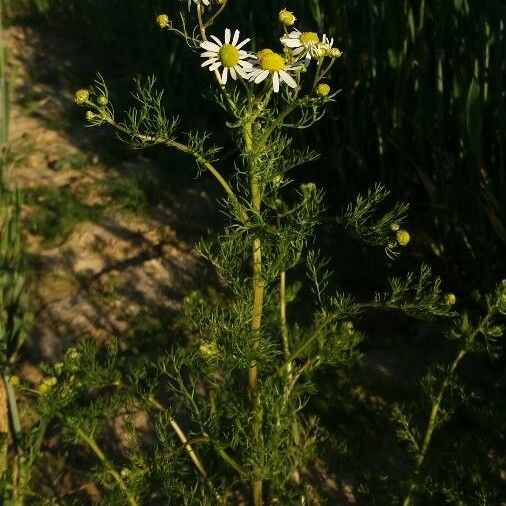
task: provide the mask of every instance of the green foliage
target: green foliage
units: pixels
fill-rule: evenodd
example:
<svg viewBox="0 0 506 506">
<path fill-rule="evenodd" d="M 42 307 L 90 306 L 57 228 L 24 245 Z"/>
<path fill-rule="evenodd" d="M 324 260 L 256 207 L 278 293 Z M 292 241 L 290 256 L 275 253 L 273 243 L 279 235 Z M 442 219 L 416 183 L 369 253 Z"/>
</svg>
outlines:
<svg viewBox="0 0 506 506">
<path fill-rule="evenodd" d="M 60 362 L 45 367 L 46 377 L 36 390 L 24 384 L 21 390 L 37 413 L 38 423 L 21 433 L 10 381 L 5 381 L 14 433 L 14 458 L 24 459 L 20 481 L 16 481 L 15 464 L 3 474 L 4 497 L 17 488 L 22 494 L 38 484 L 31 480 L 30 469 L 38 457 L 47 427 L 61 431 L 65 445 L 97 463 L 82 472 L 99 486 L 103 504 L 136 506 L 142 504 L 322 504 L 325 491 L 309 477 L 323 446 L 324 431 L 307 406 L 319 388 L 318 375 L 359 367 L 366 341 L 367 319 L 372 312 L 399 311 L 440 335 L 446 324 L 449 347 L 456 353 L 452 362 L 432 363 L 420 381 L 424 403 L 417 392 L 411 401 L 397 400 L 383 409 L 396 426 L 400 446 L 408 448 L 408 468 L 402 477 L 377 475 L 384 488 L 385 504 L 466 503 L 486 504 L 499 497 L 476 463 L 469 473 L 469 481 L 477 485 L 470 491 L 437 465 L 430 466 L 433 435 L 451 422 L 460 405 L 473 403 L 456 374 L 461 362 L 471 352 L 498 354 L 506 309 L 506 283 L 501 283 L 495 293 L 483 298 L 484 316 L 454 312 L 455 295 L 441 293 L 442 280 L 423 264 L 417 273 L 389 279 L 389 288 L 365 303 L 353 290 L 332 292 L 335 277 L 314 243 L 319 224 L 323 222 L 324 194 L 311 182 L 294 189 L 291 170 L 317 159 L 315 151 L 302 146 L 297 130 L 313 129 L 338 94 L 321 95 L 317 91 L 336 59 L 324 44 L 310 49 L 313 62 L 306 61 L 285 46 L 283 67 L 293 77 L 294 87 L 286 79 L 279 94 L 272 75 L 262 85 L 247 78 L 225 85 L 217 78 L 215 102 L 223 109 L 230 140 L 225 142 L 220 128 L 211 133 L 191 129 L 178 133 L 184 120 L 166 109 L 163 93 L 156 89 L 154 78 L 136 81 L 133 106 L 121 117 L 115 113 L 105 81 L 99 75 L 92 88 L 76 93 L 76 103 L 85 107 L 89 126 L 109 126 L 134 149 L 161 146 L 191 156 L 200 173 L 211 175 L 224 191 L 220 204 L 226 219 L 223 230 L 201 240 L 198 251 L 215 270 L 221 283 L 219 295 L 211 300 L 196 291 L 185 298 L 182 315 L 185 344 L 155 350 L 143 357 L 134 349 L 122 350 L 118 342 L 85 341 L 67 351 Z M 413 64 L 407 52 L 421 34 L 426 15 L 424 1 L 417 13 L 407 1 L 396 10 L 384 3 L 366 5 L 350 2 L 351 8 L 364 7 L 366 16 L 385 28 L 385 41 L 367 31 L 372 44 L 383 42 L 381 48 L 371 47 L 368 71 L 385 79 L 392 70 L 403 78 Z M 392 260 L 409 241 L 409 234 L 400 228 L 409 207 L 402 202 L 385 211 L 389 191 L 379 183 L 365 194 L 357 196 L 337 221 L 366 246 L 382 247 Z M 4 371 L 18 348 L 22 317 L 19 200 L 15 200 L 0 231 L 1 319 L 5 336 Z M 397 80 L 394 108 L 378 120 L 374 101 L 375 134 L 358 122 L 349 102 L 344 104 L 350 124 L 344 139 L 352 153 L 358 142 L 374 142 L 382 162 L 388 147 L 390 126 L 402 137 L 404 102 L 412 83 Z M 181 12 L 181 23 L 172 21 L 164 27 L 195 52 L 223 10 L 213 2 L 211 10 L 191 1 L 189 13 Z M 49 241 L 68 233 L 89 211 L 61 192 L 49 195 L 55 206 L 38 223 Z M 482 95 L 474 76 L 466 97 L 466 149 L 481 161 Z M 446 98 L 442 58 L 438 56 L 437 103 Z M 457 459 L 458 438 L 443 461 L 462 474 L 463 466 Z M 328 9 L 313 1 L 309 8 L 317 24 L 324 25 Z M 389 23 L 407 13 L 407 32 L 388 30 Z M 139 209 L 143 198 L 126 186 L 118 190 Z M 82 10 L 70 2 L 54 2 L 59 14 Z M 430 180 L 415 161 L 419 178 L 431 190 Z M 470 11 L 466 1 L 453 3 L 456 10 Z M 249 56 L 264 71 L 260 55 Z M 224 165 L 234 168 L 232 176 L 225 176 Z M 419 77 L 415 88 L 430 85 Z M 335 436 L 346 441 L 353 433 Z M 228 141 L 234 148 L 228 153 L 224 148 Z M 28 194 L 34 204 L 40 195 Z M 373 490 L 367 499 L 377 501 Z M 83 8 L 97 5 L 90 0 Z"/>
<path fill-rule="evenodd" d="M 435 316 L 456 316 L 457 313 L 455 313 L 442 295 L 440 287 L 442 280 L 438 277 L 433 277 L 431 270 L 428 266 L 422 264 L 418 278 L 412 273 L 408 273 L 404 279 L 394 277 L 389 282 L 391 291 L 375 295 L 374 304 L 388 308 L 394 308 L 399 309 L 409 315 L 417 318 L 428 319 Z"/>
</svg>

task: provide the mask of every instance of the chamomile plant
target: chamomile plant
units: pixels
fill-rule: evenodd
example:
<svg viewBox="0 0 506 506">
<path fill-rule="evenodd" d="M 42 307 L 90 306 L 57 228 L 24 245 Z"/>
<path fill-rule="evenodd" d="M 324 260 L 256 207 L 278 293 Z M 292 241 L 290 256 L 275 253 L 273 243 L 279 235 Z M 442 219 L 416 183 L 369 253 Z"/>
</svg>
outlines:
<svg viewBox="0 0 506 506">
<path fill-rule="evenodd" d="M 235 160 L 220 160 L 221 147 L 209 143 L 213 135 L 207 132 L 178 133 L 179 118 L 169 118 L 163 106 L 163 95 L 152 78 L 136 84 L 135 105 L 121 118 L 116 115 L 104 80 L 99 76 L 92 88 L 77 91 L 75 101 L 86 109 L 86 119 L 91 126 L 108 126 L 134 148 L 161 145 L 192 157 L 201 172 L 207 172 L 223 190 L 220 203 L 228 221 L 219 236 L 202 238 L 197 251 L 214 267 L 222 283 L 223 296 L 217 303 L 196 292 L 186 296 L 183 313 L 187 323 L 189 345 L 159 351 L 157 362 L 141 362 L 114 381 L 129 406 L 137 405 L 150 414 L 154 444 L 142 446 L 139 441 L 132 443 L 124 473 L 114 467 L 101 450 L 97 451 L 98 428 L 93 435 L 74 417 L 69 424 L 71 433 L 91 448 L 113 480 L 108 482 L 109 504 L 317 504 L 322 491 L 307 477 L 322 433 L 317 421 L 305 412 L 306 400 L 313 390 L 313 377 L 321 366 L 334 366 L 357 359 L 363 337 L 354 324 L 366 311 L 397 310 L 415 318 L 447 318 L 455 315 L 450 299 L 427 267 L 390 281 L 390 288 L 364 301 L 330 288 L 338 283 L 327 270 L 328 263 L 313 247 L 313 238 L 323 217 L 323 192 L 310 182 L 295 189 L 290 177 L 292 169 L 315 161 L 317 153 L 295 142 L 293 133 L 313 126 L 325 113 L 326 105 L 339 95 L 331 88 L 330 72 L 343 54 L 326 35 L 298 29 L 296 15 L 286 10 L 279 12 L 280 35 L 253 47 L 249 37 L 234 27 L 218 30 L 216 24 L 228 1 L 194 0 L 179 14 L 159 14 L 157 24 L 170 35 L 183 38 L 188 46 L 188 55 L 215 91 L 216 101 L 228 117 L 222 127 L 228 130 L 235 147 Z M 408 208 L 403 203 L 382 211 L 390 195 L 381 184 L 356 199 L 335 222 L 371 246 L 382 248 L 393 259 L 409 244 L 410 234 L 403 226 Z"/>
</svg>

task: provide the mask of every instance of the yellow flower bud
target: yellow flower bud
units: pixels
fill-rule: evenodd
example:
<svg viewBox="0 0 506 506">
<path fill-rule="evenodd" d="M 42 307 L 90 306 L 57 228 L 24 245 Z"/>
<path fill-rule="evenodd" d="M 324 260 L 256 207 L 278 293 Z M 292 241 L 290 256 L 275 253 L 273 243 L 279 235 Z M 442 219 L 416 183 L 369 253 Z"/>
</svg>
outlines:
<svg viewBox="0 0 506 506">
<path fill-rule="evenodd" d="M 169 17 L 165 14 L 161 14 L 157 16 L 156 21 L 160 28 L 165 28 L 169 26 L 170 25 L 170 21 Z"/>
<path fill-rule="evenodd" d="M 456 302 L 456 296 L 452 293 L 448 293 L 444 295 L 444 303 L 449 306 L 453 306 Z"/>
<path fill-rule="evenodd" d="M 390 227 L 393 232 L 397 232 L 400 228 L 399 224 L 397 223 L 393 223 Z"/>
<path fill-rule="evenodd" d="M 285 25 L 286 26 L 291 26 L 295 23 L 296 19 L 296 18 L 293 13 L 285 9 L 283 9 L 283 10 L 279 12 L 279 14 L 278 18 L 281 24 Z"/>
<path fill-rule="evenodd" d="M 104 95 L 102 95 L 98 97 L 97 101 L 100 106 L 106 106 L 108 103 L 108 98 Z"/>
<path fill-rule="evenodd" d="M 206 358 L 210 359 L 214 357 L 218 354 L 218 348 L 215 342 L 204 342 L 200 345 L 199 350 L 200 352 L 203 357 Z"/>
<path fill-rule="evenodd" d="M 399 229 L 396 234 L 396 239 L 398 244 L 403 247 L 407 245 L 410 241 L 410 234 L 406 230 L 400 229 Z"/>
<path fill-rule="evenodd" d="M 57 379 L 54 377 L 49 377 L 44 380 L 37 388 L 37 389 L 41 394 L 45 394 L 49 392 L 57 383 Z"/>
<path fill-rule="evenodd" d="M 91 111 L 86 111 L 85 117 L 87 121 L 92 121 L 96 116 L 96 114 Z"/>
<path fill-rule="evenodd" d="M 341 58 L 343 53 L 337 48 L 331 48 L 328 54 L 330 57 L 335 58 Z"/>
<path fill-rule="evenodd" d="M 80 89 L 75 92 L 74 99 L 76 103 L 80 105 L 86 103 L 89 99 L 90 94 L 88 90 L 84 89 Z"/>
<path fill-rule="evenodd" d="M 18 387 L 21 383 L 19 376 L 15 375 L 13 375 L 9 377 L 9 381 L 12 386 L 14 387 Z"/>
<path fill-rule="evenodd" d="M 319 83 L 321 84 L 318 84 L 315 90 L 316 94 L 321 97 L 326 97 L 330 92 L 330 87 L 328 84 L 324 83 Z"/>
</svg>

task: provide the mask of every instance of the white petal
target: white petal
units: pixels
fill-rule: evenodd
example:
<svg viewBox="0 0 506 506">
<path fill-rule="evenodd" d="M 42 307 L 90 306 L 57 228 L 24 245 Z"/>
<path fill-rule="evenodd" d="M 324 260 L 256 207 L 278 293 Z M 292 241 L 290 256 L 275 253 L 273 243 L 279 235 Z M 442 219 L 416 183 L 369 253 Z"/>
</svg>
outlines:
<svg viewBox="0 0 506 506">
<path fill-rule="evenodd" d="M 259 71 L 255 78 L 254 77 L 254 82 L 257 84 L 261 82 L 267 78 L 269 74 L 270 73 L 266 70 L 259 70 Z"/>
<path fill-rule="evenodd" d="M 281 41 L 284 45 L 290 48 L 294 48 L 301 47 L 302 44 L 301 43 L 299 39 L 283 38 Z"/>
<path fill-rule="evenodd" d="M 200 54 L 201 57 L 218 57 L 218 52 L 214 51 L 206 51 Z"/>
<path fill-rule="evenodd" d="M 224 40 L 225 44 L 230 44 L 231 34 L 231 30 L 228 28 L 226 28 L 225 31 L 225 36 Z"/>
<path fill-rule="evenodd" d="M 239 30 L 236 29 L 234 33 L 234 35 L 232 41 L 232 45 L 236 46 L 239 39 L 240 34 Z"/>
<path fill-rule="evenodd" d="M 279 73 L 274 71 L 272 81 L 273 79 L 273 89 L 275 93 L 278 93 L 279 91 Z"/>
<path fill-rule="evenodd" d="M 224 67 L 224 69 L 221 76 L 221 82 L 224 86 L 227 82 L 228 78 L 228 67 Z"/>
<path fill-rule="evenodd" d="M 238 63 L 238 65 L 245 69 L 249 69 L 253 67 L 253 64 L 250 62 L 243 60 L 239 60 Z"/>
<path fill-rule="evenodd" d="M 205 41 L 200 44 L 201 49 L 202 48 L 211 51 L 219 51 L 221 43 L 220 46 L 209 41 Z"/>
<path fill-rule="evenodd" d="M 240 49 L 241 48 L 252 39 L 249 38 L 247 38 L 245 39 L 237 45 L 236 46 L 237 49 Z"/>
<path fill-rule="evenodd" d="M 232 79 L 237 80 L 237 74 L 235 69 L 234 68 L 230 68 L 230 77 L 231 75 Z"/>
<path fill-rule="evenodd" d="M 201 67 L 204 67 L 209 65 L 218 61 L 219 60 L 215 57 L 207 60 L 202 63 Z"/>
<path fill-rule="evenodd" d="M 249 80 L 253 74 L 245 72 L 243 69 L 238 66 L 237 65 L 234 69 L 231 69 L 231 73 L 233 78 L 232 70 L 235 72 L 244 79 L 245 79 Z"/>
<path fill-rule="evenodd" d="M 286 72 L 282 70 L 280 71 L 279 72 L 280 77 L 289 87 L 293 88 L 296 88 L 297 84 L 295 80 Z"/>
<path fill-rule="evenodd" d="M 210 71 L 214 71 L 215 70 L 221 66 L 221 62 L 219 61 L 215 62 L 217 63 L 212 64 L 209 68 Z"/>
<path fill-rule="evenodd" d="M 209 37 L 211 38 L 216 42 L 219 47 L 223 46 L 222 45 L 222 43 L 216 36 L 212 35 Z"/>
<path fill-rule="evenodd" d="M 299 38 L 302 33 L 302 32 L 299 31 L 295 29 L 296 30 L 294 30 L 288 34 L 288 37 L 293 38 Z"/>
</svg>

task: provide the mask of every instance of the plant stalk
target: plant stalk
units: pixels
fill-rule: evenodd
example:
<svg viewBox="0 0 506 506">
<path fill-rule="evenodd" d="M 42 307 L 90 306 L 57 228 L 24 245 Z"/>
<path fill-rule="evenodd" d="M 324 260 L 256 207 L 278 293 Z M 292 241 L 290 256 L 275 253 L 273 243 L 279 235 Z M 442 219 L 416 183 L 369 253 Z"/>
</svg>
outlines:
<svg viewBox="0 0 506 506">
<path fill-rule="evenodd" d="M 251 326 L 253 341 L 257 342 L 259 338 L 261 327 L 265 286 L 262 273 L 262 245 L 260 237 L 254 235 L 252 243 L 252 280 L 253 302 Z M 247 123 L 244 127 L 244 138 L 246 150 L 249 156 L 249 164 L 251 183 L 251 198 L 252 208 L 255 214 L 260 214 L 261 210 L 261 202 L 262 198 L 259 183 L 254 173 L 255 165 L 251 157 L 254 156 L 252 152 L 253 143 L 252 134 L 252 127 L 251 123 Z M 253 406 L 253 438 L 255 442 L 261 437 L 262 419 L 262 413 L 258 405 L 257 391 L 258 385 L 258 365 L 255 360 L 250 366 L 248 372 L 248 385 L 251 399 Z M 263 506 L 263 485 L 262 480 L 258 478 L 258 470 L 255 469 L 253 473 L 252 493 L 254 506 Z"/>
<path fill-rule="evenodd" d="M 73 428 L 80 439 L 86 443 L 104 465 L 112 476 L 124 494 L 129 505 L 132 506 L 140 506 L 135 497 L 131 494 L 120 475 L 112 463 L 108 460 L 106 456 L 98 445 L 93 437 L 85 433 L 81 428 L 73 426 Z"/>
</svg>

